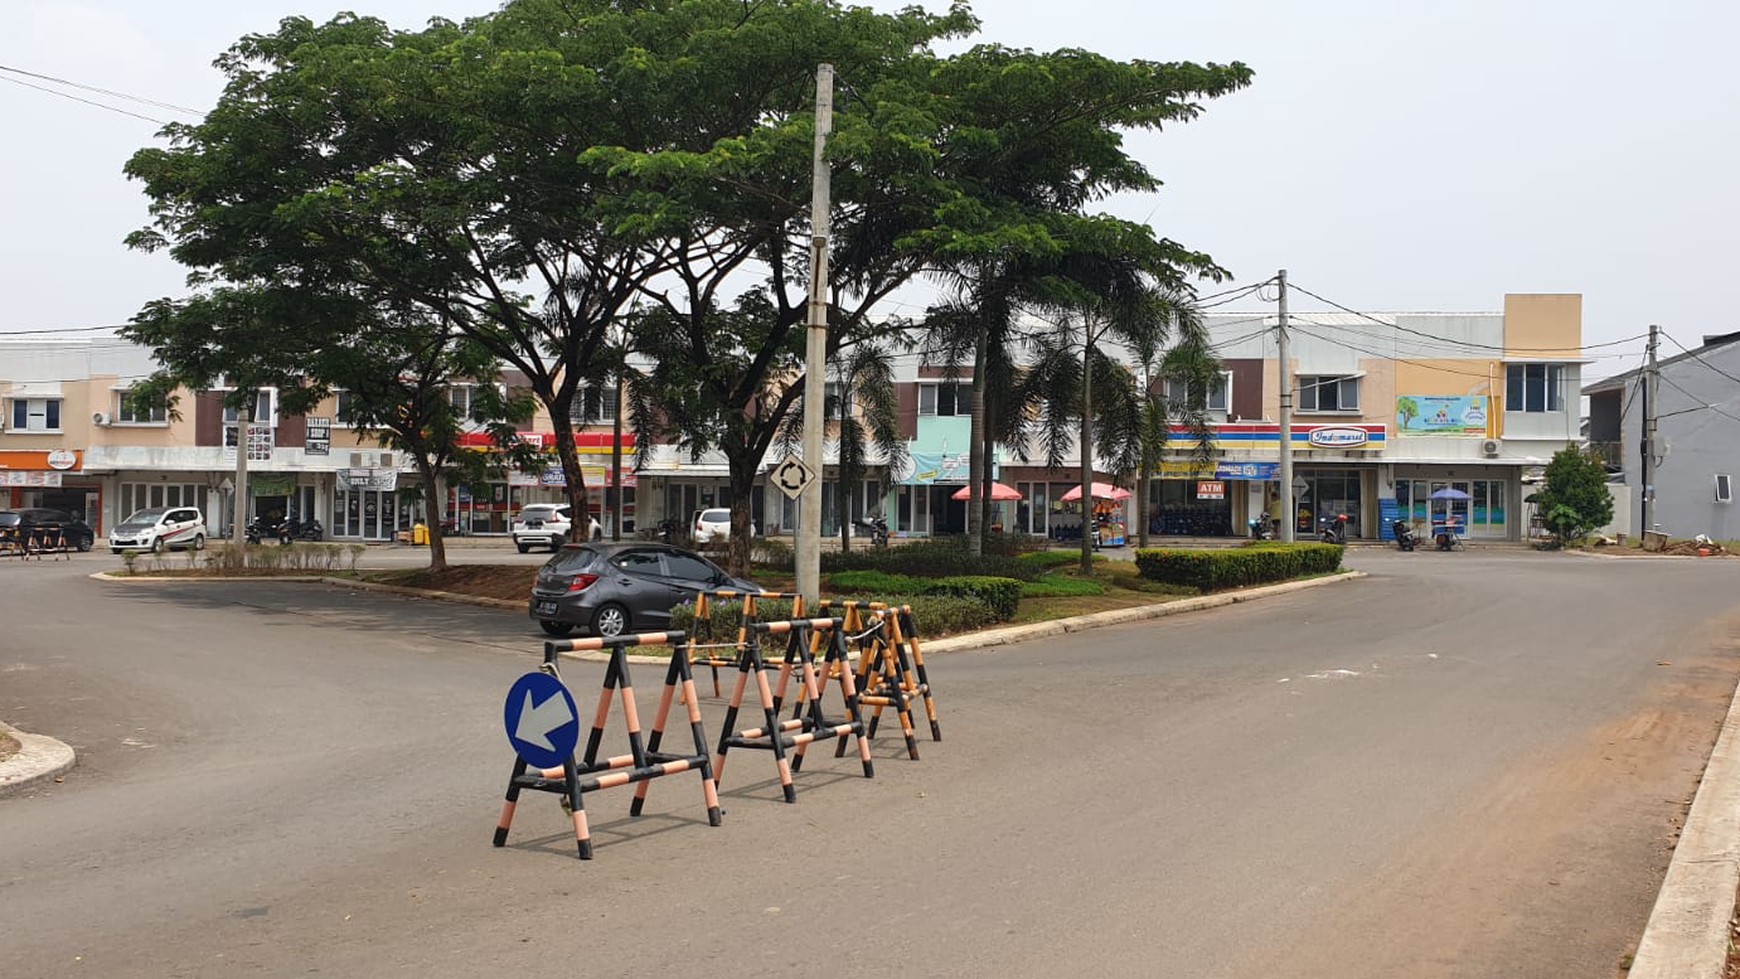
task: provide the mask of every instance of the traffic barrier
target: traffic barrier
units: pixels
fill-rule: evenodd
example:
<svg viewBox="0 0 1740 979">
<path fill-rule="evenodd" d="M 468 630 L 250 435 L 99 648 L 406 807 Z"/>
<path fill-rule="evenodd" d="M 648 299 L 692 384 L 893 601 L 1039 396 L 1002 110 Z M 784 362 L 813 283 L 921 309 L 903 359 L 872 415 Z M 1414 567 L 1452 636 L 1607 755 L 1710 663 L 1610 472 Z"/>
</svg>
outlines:
<svg viewBox="0 0 1740 979">
<path fill-rule="evenodd" d="M 910 760 L 919 760 L 913 717 L 913 703 L 920 700 L 924 704 L 933 742 L 942 740 L 937 710 L 910 606 L 890 606 L 883 602 L 822 601 L 818 609 L 841 608 L 847 636 L 858 643 L 857 686 L 860 706 L 872 710 L 866 734 L 874 739 L 884 708 L 893 707 L 900 721 Z M 843 738 L 836 749 L 836 757 L 844 753 L 846 744 Z"/>
<path fill-rule="evenodd" d="M 53 553 L 56 560 L 65 559 L 71 561 L 70 550 L 63 528 L 56 526 L 41 526 L 15 532 L 18 554 L 24 560 L 34 558 L 40 561 L 45 554 Z"/>
<path fill-rule="evenodd" d="M 864 777 L 874 778 L 874 768 L 861 714 L 840 617 L 753 623 L 749 628 L 738 662 L 739 676 L 728 706 L 714 767 L 715 782 L 720 781 L 730 748 L 765 749 L 772 754 L 785 803 L 797 801 L 792 774 L 800 769 L 809 744 L 825 738 L 857 738 Z M 768 666 L 761 653 L 763 637 L 786 636 L 786 651 L 780 667 L 781 698 L 776 698 L 767 678 Z M 748 684 L 754 678 L 764 718 L 764 726 L 738 731 L 734 730 Z M 803 699 L 791 720 L 780 720 L 780 703 L 787 680 L 794 674 L 801 678 Z M 836 677 L 842 696 L 845 720 L 827 718 L 822 706 L 824 688 Z M 815 654 L 823 653 L 819 665 Z"/>
<path fill-rule="evenodd" d="M 528 774 L 527 749 L 519 748 L 493 845 L 504 846 L 521 790 L 529 789 L 559 793 L 572 816 L 580 860 L 592 859 L 593 849 L 584 803 L 584 793 L 638 783 L 629 815 L 640 816 L 652 779 L 692 770 L 700 772 L 709 825 L 720 826 L 723 816 L 688 659 L 681 649 L 687 633 L 678 631 L 546 642 L 541 671 L 559 679 L 556 663 L 561 653 L 582 650 L 608 650 L 610 658 L 583 755 L 576 761 L 571 742 L 560 766 L 536 768 L 536 774 Z M 625 651 L 631 646 L 669 645 L 672 653 L 663 691 L 649 739 L 644 745 Z M 682 693 L 695 746 L 693 755 L 678 754 L 660 751 L 666 722 L 679 689 Z M 612 700 L 620 695 L 630 750 L 626 755 L 598 758 Z M 528 696 L 518 735 L 510 721 L 510 741 L 519 739 L 548 749 L 557 728 L 540 732 L 534 726 L 530 737 L 524 737 L 524 717 L 545 708 L 535 706 Z"/>
<path fill-rule="evenodd" d="M 749 592 L 734 590 L 701 591 L 697 596 L 687 651 L 691 665 L 703 665 L 710 668 L 713 684 L 713 697 L 722 697 L 719 674 L 720 668 L 732 668 L 738 665 L 742 648 L 748 641 L 749 626 L 758 619 L 758 600 L 790 599 L 792 603 L 791 619 L 804 617 L 804 599 L 800 593 L 770 592 Z M 743 607 L 735 642 L 719 642 L 713 631 L 712 610 L 718 603 L 741 600 Z M 714 650 L 730 650 L 730 654 L 720 654 Z"/>
</svg>

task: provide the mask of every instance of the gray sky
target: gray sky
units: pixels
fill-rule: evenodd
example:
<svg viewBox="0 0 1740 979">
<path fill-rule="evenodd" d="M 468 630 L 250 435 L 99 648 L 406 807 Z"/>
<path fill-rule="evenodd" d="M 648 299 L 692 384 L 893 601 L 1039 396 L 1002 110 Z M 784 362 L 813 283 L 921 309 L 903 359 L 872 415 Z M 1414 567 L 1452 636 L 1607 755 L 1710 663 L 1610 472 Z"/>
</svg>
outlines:
<svg viewBox="0 0 1740 979">
<path fill-rule="evenodd" d="M 1605 0 L 1472 0 L 1435 4 L 1340 0 L 1238 0 L 1172 5 L 1143 0 L 980 0 L 981 39 L 1040 48 L 1078 46 L 1129 59 L 1244 61 L 1257 71 L 1250 89 L 1209 104 L 1202 119 L 1131 146 L 1168 184 L 1160 196 L 1108 201 L 1105 209 L 1153 223 L 1160 233 L 1212 254 L 1244 283 L 1287 269 L 1294 282 L 1361 310 L 1498 310 L 1505 292 L 1582 292 L 1587 343 L 1633 336 L 1655 321 L 1684 341 L 1740 328 L 1724 288 L 1737 257 L 1728 223 L 1740 212 L 1735 170 L 1740 148 L 1740 89 L 1729 66 L 1740 4 L 1710 0 L 1662 0 L 1646 5 Z M 147 220 L 144 197 L 119 171 L 131 152 L 152 142 L 156 125 L 8 83 L 0 83 L 0 109 L 10 150 L 0 158 L 6 233 L 0 248 L 9 301 L 0 313 L 0 332 L 122 323 L 149 299 L 181 293 L 181 270 L 166 258 L 131 253 L 120 240 Z M 492 0 L 225 0 L 8 0 L 0 64 L 198 109 L 209 107 L 221 84 L 210 60 L 242 33 L 271 29 L 286 14 L 326 17 L 346 7 L 412 28 L 433 14 L 457 18 L 494 9 Z M 185 116 L 76 90 L 72 93 L 164 119 Z M 1636 357 L 1596 364 L 1594 375 L 1637 365 Z"/>
</svg>

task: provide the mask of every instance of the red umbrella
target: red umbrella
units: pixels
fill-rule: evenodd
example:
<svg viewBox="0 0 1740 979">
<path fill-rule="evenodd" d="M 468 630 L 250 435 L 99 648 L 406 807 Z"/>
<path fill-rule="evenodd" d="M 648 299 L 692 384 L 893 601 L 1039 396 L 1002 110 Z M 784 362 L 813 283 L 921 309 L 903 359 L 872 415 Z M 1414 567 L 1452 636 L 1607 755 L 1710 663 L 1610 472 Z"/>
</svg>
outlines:
<svg viewBox="0 0 1740 979">
<path fill-rule="evenodd" d="M 1106 483 L 1098 482 L 1092 482 L 1091 488 L 1092 497 L 1097 500 L 1103 500 L 1119 502 L 1129 499 L 1131 495 L 1129 491 Z M 1058 499 L 1062 502 L 1070 502 L 1079 501 L 1082 497 L 1082 489 L 1079 485 L 1072 488 Z"/>
<path fill-rule="evenodd" d="M 991 501 L 1020 501 L 1024 496 L 1017 490 L 1004 484 L 993 482 L 991 486 L 990 497 Z M 951 498 L 960 501 L 969 500 L 971 495 L 971 486 L 964 486 L 954 493 Z"/>
</svg>

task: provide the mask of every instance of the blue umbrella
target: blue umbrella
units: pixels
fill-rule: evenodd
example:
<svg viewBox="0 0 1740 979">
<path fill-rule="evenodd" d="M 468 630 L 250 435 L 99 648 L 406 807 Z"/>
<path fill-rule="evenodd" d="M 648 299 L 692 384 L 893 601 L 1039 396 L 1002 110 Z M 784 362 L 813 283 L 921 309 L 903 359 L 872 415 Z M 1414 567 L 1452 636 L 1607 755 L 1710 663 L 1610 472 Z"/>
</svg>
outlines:
<svg viewBox="0 0 1740 979">
<path fill-rule="evenodd" d="M 1467 500 L 1471 499 L 1469 494 L 1451 487 L 1446 487 L 1432 493 L 1429 499 L 1438 500 Z"/>
</svg>

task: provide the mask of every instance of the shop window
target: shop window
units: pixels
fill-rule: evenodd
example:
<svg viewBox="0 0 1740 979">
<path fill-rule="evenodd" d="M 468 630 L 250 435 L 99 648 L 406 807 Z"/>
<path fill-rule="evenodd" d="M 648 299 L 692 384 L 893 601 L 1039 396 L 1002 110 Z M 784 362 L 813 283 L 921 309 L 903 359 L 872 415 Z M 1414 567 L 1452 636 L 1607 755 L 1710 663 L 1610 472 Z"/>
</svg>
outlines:
<svg viewBox="0 0 1740 979">
<path fill-rule="evenodd" d="M 349 428 L 355 427 L 353 416 L 359 404 L 356 392 L 345 390 L 339 390 L 334 393 L 335 405 L 335 417 L 333 422 L 336 427 Z"/>
<path fill-rule="evenodd" d="M 934 416 L 970 416 L 971 409 L 972 389 L 970 384 L 927 383 L 919 385 L 919 414 Z"/>
<path fill-rule="evenodd" d="M 604 387 L 592 385 L 583 385 L 577 389 L 570 407 L 570 421 L 576 425 L 588 425 L 614 423 L 618 409 L 614 386 Z"/>
<path fill-rule="evenodd" d="M 1213 384 L 1204 391 L 1201 385 L 1196 385 L 1194 391 L 1186 382 L 1168 379 L 1165 383 L 1164 392 L 1167 400 L 1175 405 L 1182 406 L 1196 405 L 1209 412 L 1224 413 L 1229 411 L 1232 377 L 1231 372 L 1222 372 Z"/>
<path fill-rule="evenodd" d="M 1299 390 L 1298 405 L 1303 412 L 1351 413 L 1360 411 L 1359 380 L 1358 376 L 1322 375 L 1298 377 Z"/>
<path fill-rule="evenodd" d="M 1724 503 L 1732 503 L 1733 499 L 1732 490 L 1732 475 L 1719 473 L 1714 475 L 1715 491 L 1715 502 Z"/>
<path fill-rule="evenodd" d="M 252 423 L 277 426 L 276 397 L 276 388 L 260 388 L 257 393 L 257 399 L 253 408 Z M 237 425 L 239 416 L 239 409 L 235 406 L 226 404 L 223 411 L 223 422 L 227 425 Z"/>
<path fill-rule="evenodd" d="M 1512 412 L 1564 412 L 1564 364 L 1507 364 L 1505 411 Z"/>
<path fill-rule="evenodd" d="M 22 432 L 59 432 L 61 428 L 61 416 L 62 398 L 18 398 L 11 401 L 11 430 Z"/>
</svg>

